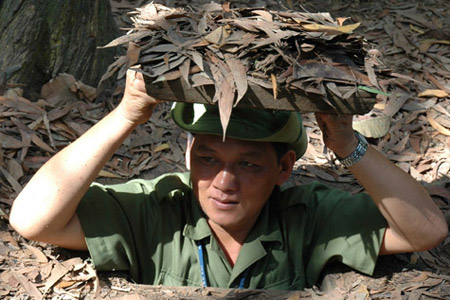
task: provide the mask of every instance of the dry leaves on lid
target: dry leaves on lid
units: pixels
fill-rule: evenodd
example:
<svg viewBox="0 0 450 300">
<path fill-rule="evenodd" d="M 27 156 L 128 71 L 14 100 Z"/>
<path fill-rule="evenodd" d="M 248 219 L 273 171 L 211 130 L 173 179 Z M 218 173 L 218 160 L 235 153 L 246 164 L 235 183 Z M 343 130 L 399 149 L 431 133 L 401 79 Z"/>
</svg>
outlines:
<svg viewBox="0 0 450 300">
<path fill-rule="evenodd" d="M 367 54 L 363 40 L 352 33 L 361 23 L 344 24 L 346 19 L 342 18 L 336 21 L 327 13 L 277 12 L 263 8 L 239 8 L 231 9 L 226 5 L 210 4 L 196 8 L 169 8 L 159 4 L 152 3 L 135 10 L 132 14 L 134 28 L 125 36 L 120 37 L 106 46 L 113 46 L 130 42 L 129 51 L 139 46 L 139 70 L 154 83 L 179 79 L 186 81 L 188 88 L 214 85 L 215 93 L 211 100 L 219 106 L 224 134 L 232 109 L 246 94 L 250 85 L 255 84 L 271 91 L 275 102 L 281 90 L 314 96 L 334 108 L 328 97 L 332 94 L 334 98 L 344 101 L 352 97 L 359 97 L 366 92 L 373 96 L 378 90 L 377 77 L 383 65 L 372 62 L 368 65 L 365 61 Z M 128 66 L 125 59 L 119 58 L 110 68 L 105 76 L 111 76 L 114 70 L 118 70 L 121 75 Z M 357 87 L 371 87 L 363 91 Z M 366 70 L 370 70 L 369 77 Z M 151 86 L 148 92 L 152 92 Z"/>
</svg>

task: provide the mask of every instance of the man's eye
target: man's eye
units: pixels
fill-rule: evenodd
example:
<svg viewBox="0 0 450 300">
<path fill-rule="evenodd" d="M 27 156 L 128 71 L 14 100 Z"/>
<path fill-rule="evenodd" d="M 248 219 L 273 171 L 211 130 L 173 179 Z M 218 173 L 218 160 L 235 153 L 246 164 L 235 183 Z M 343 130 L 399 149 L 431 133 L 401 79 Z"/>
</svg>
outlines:
<svg viewBox="0 0 450 300">
<path fill-rule="evenodd" d="M 239 164 L 244 167 L 248 167 L 248 168 L 252 167 L 256 167 L 258 166 L 250 162 L 246 161 L 241 161 Z"/>
<path fill-rule="evenodd" d="M 201 160 L 208 163 L 213 163 L 217 161 L 212 157 L 207 156 L 203 156 L 202 155 Z"/>
</svg>

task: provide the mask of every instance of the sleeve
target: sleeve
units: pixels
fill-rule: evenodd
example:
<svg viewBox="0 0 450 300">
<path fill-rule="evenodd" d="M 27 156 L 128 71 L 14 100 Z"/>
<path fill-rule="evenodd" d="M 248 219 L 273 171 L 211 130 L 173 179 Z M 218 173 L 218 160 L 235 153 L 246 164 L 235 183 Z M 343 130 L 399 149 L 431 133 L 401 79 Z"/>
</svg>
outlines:
<svg viewBox="0 0 450 300">
<path fill-rule="evenodd" d="M 147 228 L 152 226 L 151 222 L 157 223 L 158 214 L 152 214 L 151 206 L 153 201 L 144 201 L 150 197 L 143 185 L 138 182 L 130 182 L 125 184 L 110 186 L 104 186 L 96 183 L 92 184 L 90 188 L 82 200 L 77 210 L 77 214 L 79 218 L 85 234 L 86 242 L 94 264 L 97 270 L 120 270 L 133 272 L 132 267 L 137 265 L 138 257 L 138 246 L 136 238 L 144 234 Z"/>
<path fill-rule="evenodd" d="M 306 245 L 306 275 L 308 284 L 312 285 L 317 281 L 323 268 L 327 262 L 334 260 L 340 261 L 352 268 L 369 275 L 373 273 L 383 238 L 387 223 L 369 195 L 363 193 L 354 195 L 344 191 L 333 189 L 317 183 L 312 194 L 313 199 L 308 208 L 308 231 Z"/>
</svg>

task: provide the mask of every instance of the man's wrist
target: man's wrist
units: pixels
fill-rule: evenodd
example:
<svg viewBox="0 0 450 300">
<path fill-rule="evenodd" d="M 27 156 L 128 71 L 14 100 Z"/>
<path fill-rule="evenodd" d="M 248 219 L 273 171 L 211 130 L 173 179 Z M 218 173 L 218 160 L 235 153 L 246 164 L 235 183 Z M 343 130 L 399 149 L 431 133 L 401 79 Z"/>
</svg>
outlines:
<svg viewBox="0 0 450 300">
<path fill-rule="evenodd" d="M 366 139 L 363 135 L 356 131 L 355 130 L 355 134 L 358 140 L 358 143 L 354 151 L 349 155 L 342 158 L 338 156 L 338 159 L 343 166 L 347 168 L 352 166 L 358 162 L 360 161 L 367 151 L 368 147 L 368 143 Z"/>
</svg>

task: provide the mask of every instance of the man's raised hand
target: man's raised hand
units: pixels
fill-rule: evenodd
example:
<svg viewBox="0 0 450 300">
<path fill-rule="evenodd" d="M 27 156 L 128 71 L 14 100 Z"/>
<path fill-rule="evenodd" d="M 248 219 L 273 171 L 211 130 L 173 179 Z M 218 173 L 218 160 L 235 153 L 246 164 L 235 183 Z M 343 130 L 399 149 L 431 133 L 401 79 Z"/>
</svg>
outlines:
<svg viewBox="0 0 450 300">
<path fill-rule="evenodd" d="M 346 157 L 352 153 L 357 146 L 358 142 L 352 127 L 352 115 L 335 115 L 320 113 L 315 114 L 318 125 L 323 134 L 324 144 L 330 149 L 337 155 L 342 158 Z"/>
<path fill-rule="evenodd" d="M 142 74 L 131 69 L 127 71 L 126 78 L 126 85 L 124 95 L 122 100 L 118 107 L 119 113 L 128 121 L 135 124 L 141 124 L 146 122 L 150 117 L 155 106 L 159 101 L 147 94 L 145 86 L 145 82 Z"/>
</svg>

